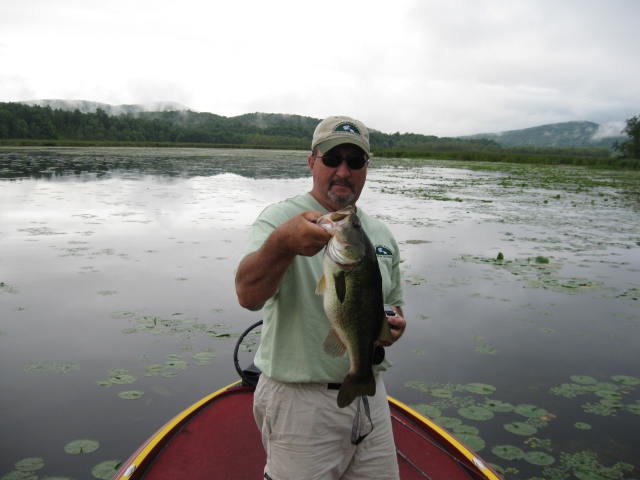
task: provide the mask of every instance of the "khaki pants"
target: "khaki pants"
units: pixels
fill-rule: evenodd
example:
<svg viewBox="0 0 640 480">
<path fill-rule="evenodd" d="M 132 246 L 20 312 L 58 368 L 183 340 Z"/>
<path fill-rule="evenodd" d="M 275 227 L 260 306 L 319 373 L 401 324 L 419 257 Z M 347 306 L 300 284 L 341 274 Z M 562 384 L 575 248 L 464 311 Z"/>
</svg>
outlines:
<svg viewBox="0 0 640 480">
<path fill-rule="evenodd" d="M 254 398 L 254 414 L 267 455 L 265 473 L 273 480 L 293 479 L 297 480 L 358 479 L 395 480 L 399 479 L 397 460 L 385 387 L 380 377 L 377 378 L 376 395 L 368 398 L 371 415 L 371 423 L 366 415 L 360 398 L 353 401 L 351 405 L 341 409 L 337 405 L 337 390 L 328 389 L 327 384 L 289 383 L 276 382 L 262 374 L 258 383 Z M 372 431 L 357 445 L 351 444 L 352 431 L 359 401 L 361 405 L 358 426 L 360 436 Z"/>
</svg>

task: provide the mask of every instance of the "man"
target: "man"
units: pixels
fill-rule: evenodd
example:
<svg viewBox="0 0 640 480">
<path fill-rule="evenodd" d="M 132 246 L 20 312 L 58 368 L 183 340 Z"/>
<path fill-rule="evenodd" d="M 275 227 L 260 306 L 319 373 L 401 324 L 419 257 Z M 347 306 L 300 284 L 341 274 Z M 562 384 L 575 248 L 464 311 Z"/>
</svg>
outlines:
<svg viewBox="0 0 640 480">
<path fill-rule="evenodd" d="M 335 359 L 323 351 L 323 342 L 331 326 L 323 310 L 322 298 L 315 293 L 315 287 L 322 274 L 322 250 L 332 236 L 314 221 L 322 215 L 356 203 L 364 187 L 370 154 L 368 129 L 360 121 L 347 117 L 328 117 L 317 126 L 314 133 L 308 163 L 313 179 L 312 191 L 267 207 L 253 225 L 246 255 L 239 264 L 236 276 L 236 288 L 239 304 L 253 311 L 264 307 L 262 337 L 254 362 L 262 372 L 254 397 L 254 413 L 267 455 L 264 478 L 273 480 L 296 479 L 398 479 L 398 469 L 385 388 L 380 375 L 376 372 L 376 395 L 357 400 L 345 408 L 338 408 L 336 384 L 342 381 L 350 367 L 347 355 Z M 357 213 L 365 231 L 376 248 L 382 279 L 384 302 L 393 306 L 397 316 L 387 318 L 392 329 L 392 344 L 403 334 L 406 325 L 401 308 L 403 301 L 400 278 L 398 245 L 387 227 L 358 208 Z M 388 362 L 375 367 L 377 372 L 388 368 Z"/>
</svg>

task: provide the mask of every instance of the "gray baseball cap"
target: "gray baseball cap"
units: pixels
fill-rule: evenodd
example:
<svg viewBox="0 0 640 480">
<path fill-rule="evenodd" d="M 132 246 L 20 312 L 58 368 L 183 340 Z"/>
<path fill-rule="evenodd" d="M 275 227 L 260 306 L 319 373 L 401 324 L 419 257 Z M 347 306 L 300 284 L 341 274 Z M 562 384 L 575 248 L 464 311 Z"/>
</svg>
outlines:
<svg viewBox="0 0 640 480">
<path fill-rule="evenodd" d="M 347 143 L 355 145 L 359 147 L 370 157 L 369 133 L 367 128 L 362 122 L 347 116 L 332 116 L 327 118 L 318 124 L 314 132 L 312 140 L 311 149 L 318 147 L 321 152 L 326 152 L 339 145 Z"/>
</svg>

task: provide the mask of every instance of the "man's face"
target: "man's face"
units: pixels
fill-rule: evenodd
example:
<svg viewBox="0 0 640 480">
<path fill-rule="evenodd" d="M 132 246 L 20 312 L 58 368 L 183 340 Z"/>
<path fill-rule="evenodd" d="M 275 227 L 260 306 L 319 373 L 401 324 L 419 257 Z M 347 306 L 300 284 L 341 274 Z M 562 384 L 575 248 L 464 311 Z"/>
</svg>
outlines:
<svg viewBox="0 0 640 480">
<path fill-rule="evenodd" d="M 311 191 L 312 196 L 327 209 L 331 211 L 338 210 L 348 205 L 355 204 L 364 186 L 366 178 L 367 166 L 366 162 L 362 168 L 350 168 L 346 160 L 348 158 L 353 160 L 367 158 L 361 148 L 351 144 L 342 144 L 326 152 L 318 152 L 316 156 L 310 155 L 308 161 L 313 179 L 313 187 Z M 328 159 L 341 162 L 336 166 L 327 166 L 321 157 Z"/>
</svg>

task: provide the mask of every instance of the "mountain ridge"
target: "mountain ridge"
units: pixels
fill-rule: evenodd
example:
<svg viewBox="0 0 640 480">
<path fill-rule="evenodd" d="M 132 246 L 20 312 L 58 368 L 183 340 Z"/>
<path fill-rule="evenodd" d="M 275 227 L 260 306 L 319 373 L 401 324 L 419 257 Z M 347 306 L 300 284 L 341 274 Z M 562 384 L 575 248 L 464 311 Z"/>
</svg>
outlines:
<svg viewBox="0 0 640 480">
<path fill-rule="evenodd" d="M 536 126 L 527 128 L 490 133 L 481 133 L 450 138 L 465 140 L 485 140 L 494 142 L 505 147 L 594 147 L 611 149 L 615 142 L 626 138 L 621 132 L 624 122 L 614 122 L 602 125 L 589 121 L 568 121 Z M 114 105 L 98 102 L 83 100 L 42 99 L 17 102 L 32 106 L 36 105 L 64 110 L 78 110 L 82 113 L 94 113 L 101 109 L 108 115 L 129 115 L 152 114 L 156 112 L 177 112 L 192 116 L 225 119 L 238 124 L 245 124 L 257 129 L 276 130 L 283 133 L 288 129 L 299 130 L 312 130 L 320 119 L 294 114 L 289 114 L 254 112 L 230 117 L 226 117 L 208 112 L 197 112 L 177 102 L 157 102 L 142 104 L 126 104 Z M 434 136 L 425 135 L 424 137 L 439 138 Z"/>
</svg>

